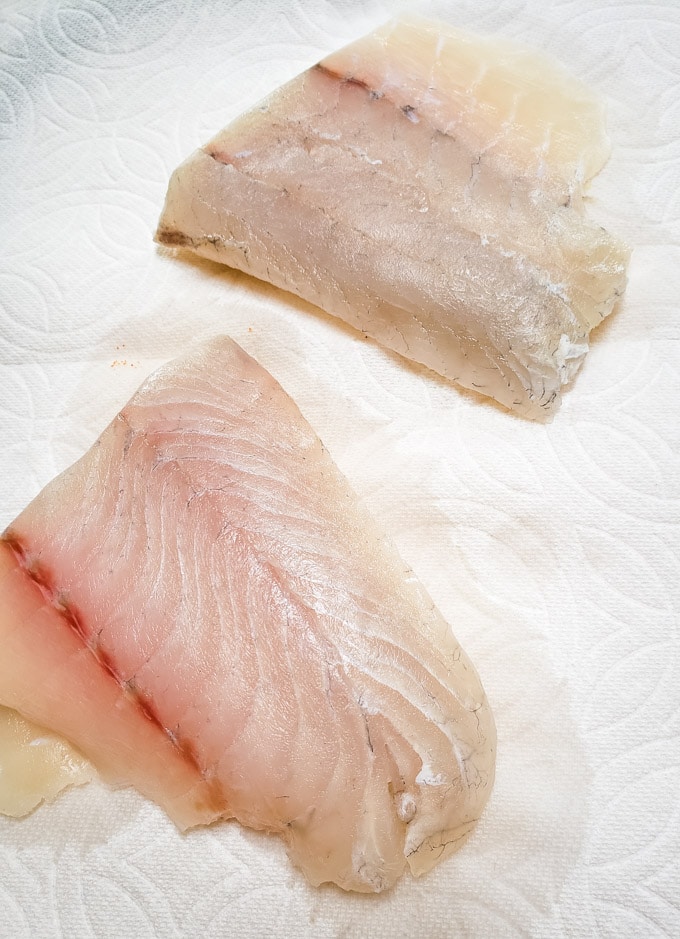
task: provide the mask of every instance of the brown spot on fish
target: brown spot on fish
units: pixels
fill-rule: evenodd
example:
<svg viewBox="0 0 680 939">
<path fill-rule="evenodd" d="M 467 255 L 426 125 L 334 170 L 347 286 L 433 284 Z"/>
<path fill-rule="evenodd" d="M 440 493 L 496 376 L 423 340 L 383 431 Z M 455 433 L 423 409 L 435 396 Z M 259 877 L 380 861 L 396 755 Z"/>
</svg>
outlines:
<svg viewBox="0 0 680 939">
<path fill-rule="evenodd" d="M 25 556 L 25 549 L 21 540 L 18 535 L 14 533 L 12 529 L 8 527 L 0 536 L 0 540 L 4 541 L 13 551 L 20 560 Z"/>
<path fill-rule="evenodd" d="M 192 742 L 186 739 L 180 738 L 175 738 L 175 743 L 177 747 L 186 761 L 197 769 L 197 771 L 201 772 L 201 767 L 196 748 Z"/>
<path fill-rule="evenodd" d="M 400 109 L 405 116 L 413 123 L 419 123 L 419 118 L 416 112 L 416 108 L 411 105 L 403 105 Z"/>
<path fill-rule="evenodd" d="M 170 246 L 191 246 L 193 243 L 192 239 L 184 233 L 161 226 L 157 230 L 155 236 L 155 240 L 159 243 Z"/>
<path fill-rule="evenodd" d="M 234 159 L 227 151 L 214 147 L 206 146 L 208 147 L 203 148 L 206 154 L 217 162 L 227 165 L 233 165 Z"/>
<path fill-rule="evenodd" d="M 218 779 L 214 777 L 204 778 L 204 784 L 203 788 L 204 798 L 195 800 L 195 808 L 197 812 L 202 814 L 207 811 L 215 817 L 220 817 L 224 818 L 231 817 L 226 796 L 222 787 Z"/>
</svg>

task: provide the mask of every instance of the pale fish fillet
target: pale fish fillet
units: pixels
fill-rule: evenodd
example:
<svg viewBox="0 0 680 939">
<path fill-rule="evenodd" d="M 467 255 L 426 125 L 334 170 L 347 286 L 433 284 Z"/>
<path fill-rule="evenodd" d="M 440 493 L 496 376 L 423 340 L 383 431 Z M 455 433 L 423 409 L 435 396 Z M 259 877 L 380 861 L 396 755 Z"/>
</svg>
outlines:
<svg viewBox="0 0 680 939">
<path fill-rule="evenodd" d="M 67 787 L 81 785 L 93 779 L 95 775 L 93 767 L 73 747 L 60 737 L 24 719 L 14 710 L 0 706 L 0 814 L 18 818 L 27 815 L 43 802 L 50 802 Z"/>
<path fill-rule="evenodd" d="M 425 591 L 378 530 L 291 399 L 265 370 L 230 340 L 218 338 L 151 376 L 83 458 L 46 487 L 9 527 L 0 540 L 0 701 L 72 741 L 110 781 L 133 786 L 161 805 L 182 828 L 233 817 L 248 826 L 282 834 L 294 861 L 314 884 L 331 881 L 349 890 L 378 891 L 391 886 L 406 866 L 421 875 L 462 842 L 474 826 L 488 798 L 494 778 L 495 732 L 491 713 L 476 672 Z"/>
<path fill-rule="evenodd" d="M 182 246 L 287 289 L 339 317 L 391 349 L 532 419 L 545 420 L 559 407 L 562 386 L 573 378 L 588 350 L 589 333 L 611 310 L 626 285 L 626 246 L 585 217 L 581 197 L 585 183 L 602 167 L 609 153 L 602 105 L 585 87 L 553 63 L 506 40 L 473 37 L 443 24 L 399 19 L 339 51 L 285 85 L 190 156 L 173 174 L 155 238 L 164 245 Z"/>
</svg>

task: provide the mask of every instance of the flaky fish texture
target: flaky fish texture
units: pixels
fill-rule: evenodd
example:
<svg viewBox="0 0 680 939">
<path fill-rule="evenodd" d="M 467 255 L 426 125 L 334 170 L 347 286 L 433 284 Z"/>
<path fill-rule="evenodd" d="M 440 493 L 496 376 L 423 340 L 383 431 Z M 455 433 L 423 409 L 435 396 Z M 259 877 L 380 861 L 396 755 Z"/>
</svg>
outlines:
<svg viewBox="0 0 680 939">
<path fill-rule="evenodd" d="M 622 243 L 585 217 L 581 199 L 585 183 L 602 167 L 609 154 L 602 105 L 583 85 L 550 61 L 505 40 L 473 37 L 447 26 L 418 20 L 397 20 L 323 60 L 272 94 L 187 159 L 172 176 L 155 239 L 164 245 L 185 247 L 280 286 L 338 316 L 382 344 L 464 386 L 491 397 L 525 417 L 545 421 L 559 406 L 562 386 L 573 378 L 587 352 L 590 330 L 609 314 L 625 287 L 628 252 Z"/>
<path fill-rule="evenodd" d="M 492 715 L 476 672 L 427 594 L 377 528 L 289 396 L 264 369 L 231 341 L 221 337 L 202 346 L 151 376 L 86 455 L 46 487 L 1 536 L 0 548 L 0 701 L 72 741 L 110 781 L 133 786 L 161 805 L 183 829 L 225 817 L 284 836 L 293 860 L 314 884 L 330 881 L 353 891 L 380 891 L 393 884 L 406 866 L 421 875 L 462 842 L 474 826 L 488 798 L 494 778 L 495 732 Z"/>
</svg>

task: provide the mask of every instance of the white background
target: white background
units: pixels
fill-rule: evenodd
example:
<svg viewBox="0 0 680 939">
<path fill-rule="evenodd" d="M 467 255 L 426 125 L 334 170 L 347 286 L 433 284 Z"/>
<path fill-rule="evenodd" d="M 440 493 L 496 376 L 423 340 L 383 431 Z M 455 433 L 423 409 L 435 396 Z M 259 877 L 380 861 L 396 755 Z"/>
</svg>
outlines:
<svg viewBox="0 0 680 939">
<path fill-rule="evenodd" d="M 130 791 L 113 793 L 97 784 L 73 791 L 21 822 L 0 819 L 0 934 L 4 937 L 329 937 L 680 936 L 680 648 L 679 644 L 680 240 L 680 2 L 489 0 L 391 4 L 384 0 L 187 0 L 26 0 L 0 3 L 0 528 L 4 527 L 45 483 L 86 449 L 150 370 L 197 338 L 226 330 L 284 385 L 443 610 L 481 674 L 498 720 L 498 785 L 476 835 L 461 852 L 418 883 L 407 877 L 388 896 L 360 897 L 309 887 L 291 866 L 279 841 L 226 824 L 182 837 L 158 809 Z M 628 291 L 620 310 L 593 336 L 592 352 L 551 426 L 521 421 L 381 349 L 306 304 L 246 277 L 204 262 L 175 259 L 151 243 L 170 171 L 195 147 L 277 85 L 400 10 L 423 12 L 482 33 L 501 32 L 544 50 L 601 91 L 607 100 L 614 155 L 592 189 L 591 212 L 634 247 Z"/>
</svg>

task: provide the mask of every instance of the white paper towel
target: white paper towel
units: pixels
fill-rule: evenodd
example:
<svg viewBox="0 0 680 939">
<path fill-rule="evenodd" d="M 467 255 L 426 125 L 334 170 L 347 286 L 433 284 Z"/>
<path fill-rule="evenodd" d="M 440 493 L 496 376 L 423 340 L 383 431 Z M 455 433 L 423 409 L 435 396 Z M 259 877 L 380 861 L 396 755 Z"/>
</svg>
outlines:
<svg viewBox="0 0 680 939">
<path fill-rule="evenodd" d="M 165 0 L 25 0 L 0 3 L 0 528 L 10 521 L 42 486 L 86 449 L 151 369 L 202 336 L 226 330 L 281 381 L 433 596 L 481 673 L 499 724 L 498 782 L 477 833 L 461 852 L 418 883 L 407 877 L 388 896 L 360 897 L 309 887 L 291 867 L 278 840 L 227 824 L 181 836 L 159 810 L 131 791 L 112 793 L 99 784 L 71 792 L 22 822 L 0 820 L 0 935 L 4 937 L 362 937 L 629 936 L 680 935 L 679 445 L 680 441 L 680 7 L 677 2 L 493 0 L 391 3 L 386 0 Z M 620 311 L 597 332 L 585 367 L 551 426 L 527 424 L 388 353 L 301 301 L 214 264 L 170 258 L 150 241 L 171 171 L 190 151 L 278 84 L 387 19 L 400 9 L 438 16 L 472 30 L 512 35 L 553 55 L 607 96 L 614 156 L 593 187 L 592 213 L 634 247 L 628 292 Z"/>
</svg>

